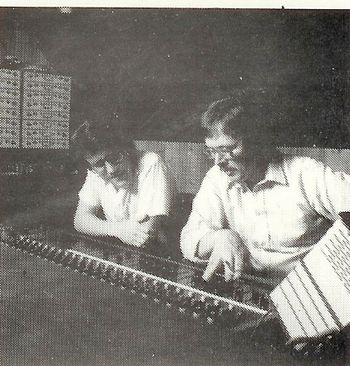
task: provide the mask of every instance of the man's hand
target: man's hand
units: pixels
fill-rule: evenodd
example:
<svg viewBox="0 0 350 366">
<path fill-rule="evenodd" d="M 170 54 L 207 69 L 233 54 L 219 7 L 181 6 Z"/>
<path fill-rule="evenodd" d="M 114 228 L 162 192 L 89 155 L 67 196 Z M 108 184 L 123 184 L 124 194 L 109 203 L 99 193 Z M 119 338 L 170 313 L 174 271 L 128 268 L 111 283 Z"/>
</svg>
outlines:
<svg viewBox="0 0 350 366">
<path fill-rule="evenodd" d="M 244 263 L 244 252 L 245 252 L 243 243 L 241 239 L 237 234 L 230 230 L 220 230 L 211 234 L 210 240 L 212 241 L 213 247 L 208 263 L 207 267 L 203 275 L 203 279 L 206 281 L 210 280 L 214 273 L 221 268 L 224 268 L 224 276 L 226 281 L 239 278 L 243 271 Z"/>
<path fill-rule="evenodd" d="M 153 233 L 152 229 L 145 223 L 140 223 L 137 221 L 130 220 L 126 220 L 116 224 L 113 237 L 114 236 L 118 238 L 123 242 L 127 244 L 136 246 L 141 247 L 145 245 L 148 240 L 152 237 Z"/>
<path fill-rule="evenodd" d="M 147 217 L 147 220 L 145 220 L 141 222 L 139 220 L 139 222 L 142 227 L 149 235 L 149 239 L 153 239 L 157 237 L 157 223 L 151 218 Z"/>
<path fill-rule="evenodd" d="M 159 216 L 150 216 L 146 215 L 142 220 L 140 219 L 138 220 L 141 225 L 148 231 L 150 240 L 155 240 L 159 243 L 165 244 L 167 241 L 167 236 L 165 232 L 165 227 L 166 217 L 161 215 Z"/>
</svg>

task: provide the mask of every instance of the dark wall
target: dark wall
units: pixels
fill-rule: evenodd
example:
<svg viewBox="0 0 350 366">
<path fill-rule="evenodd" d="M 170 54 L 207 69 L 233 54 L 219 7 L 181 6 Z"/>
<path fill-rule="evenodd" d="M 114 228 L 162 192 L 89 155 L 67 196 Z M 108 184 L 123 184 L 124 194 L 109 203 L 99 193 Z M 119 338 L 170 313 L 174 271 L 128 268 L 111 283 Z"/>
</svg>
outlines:
<svg viewBox="0 0 350 366">
<path fill-rule="evenodd" d="M 125 120 L 136 138 L 146 139 L 198 141 L 202 138 L 198 127 L 200 115 L 211 101 L 241 90 L 251 89 L 263 91 L 270 109 L 269 120 L 273 120 L 273 135 L 278 145 L 350 147 L 346 125 L 347 77 L 349 54 L 349 12 L 323 11 L 234 10 L 166 9 L 73 9 L 70 14 L 62 14 L 56 9 L 18 9 L 7 14 L 12 24 L 19 24 L 37 40 L 45 55 L 57 71 L 73 76 L 72 126 L 77 125 L 79 121 L 87 116 L 96 118 L 102 122 L 108 113 L 115 112 Z"/>
</svg>

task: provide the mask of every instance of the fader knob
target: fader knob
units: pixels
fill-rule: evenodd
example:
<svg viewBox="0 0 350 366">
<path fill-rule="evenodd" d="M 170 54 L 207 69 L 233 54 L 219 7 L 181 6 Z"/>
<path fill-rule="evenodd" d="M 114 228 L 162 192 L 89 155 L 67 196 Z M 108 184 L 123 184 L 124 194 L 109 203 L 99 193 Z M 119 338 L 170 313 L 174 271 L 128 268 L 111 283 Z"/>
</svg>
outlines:
<svg viewBox="0 0 350 366">
<path fill-rule="evenodd" d="M 60 263 L 64 257 L 65 255 L 65 251 L 61 249 L 58 249 L 58 250 L 55 256 L 52 260 L 56 263 Z"/>
<path fill-rule="evenodd" d="M 192 309 L 193 313 L 192 314 L 193 318 L 198 319 L 196 318 L 202 317 L 200 316 L 204 314 L 203 308 L 200 303 L 195 304 L 197 305 L 193 305 Z"/>
<path fill-rule="evenodd" d="M 87 258 L 85 258 L 83 257 L 81 261 L 79 263 L 77 267 L 77 270 L 80 272 L 84 272 L 86 270 L 88 262 Z"/>
<path fill-rule="evenodd" d="M 144 293 L 148 296 L 152 291 L 151 292 L 152 286 L 149 280 L 150 279 L 144 279 L 143 284 L 142 283 Z"/>
<path fill-rule="evenodd" d="M 44 245 L 44 246 L 41 251 L 40 255 L 43 257 L 45 257 L 47 253 L 51 252 L 50 251 L 50 247 L 48 245 Z"/>
<path fill-rule="evenodd" d="M 12 240 L 8 242 L 7 241 L 7 245 L 9 245 L 11 247 L 16 248 L 20 245 L 21 241 L 21 239 L 17 240 Z"/>
<path fill-rule="evenodd" d="M 110 279 L 111 283 L 115 284 L 118 283 L 119 283 L 121 277 L 120 270 L 116 268 L 114 268 L 113 270 L 112 268 L 110 275 Z"/>
<path fill-rule="evenodd" d="M 170 303 L 173 303 L 177 297 L 176 295 L 175 288 L 173 287 L 169 287 L 165 290 L 165 294 L 167 298 L 172 302 Z"/>
<path fill-rule="evenodd" d="M 112 265 L 109 265 L 105 270 L 103 274 L 102 279 L 106 281 L 110 281 L 111 279 L 111 275 L 114 268 Z"/>
<path fill-rule="evenodd" d="M 54 247 L 49 247 L 49 249 L 46 253 L 44 258 L 48 260 L 52 260 L 50 259 L 55 255 L 56 251 L 56 248 Z"/>
<path fill-rule="evenodd" d="M 77 267 L 80 261 L 80 258 L 82 258 L 78 255 L 74 255 L 72 259 L 68 264 L 68 266 L 74 269 Z"/>
<path fill-rule="evenodd" d="M 122 276 L 120 282 L 121 286 L 125 287 L 123 288 L 130 287 L 131 278 L 130 273 L 129 273 L 124 270 L 122 270 Z"/>
<path fill-rule="evenodd" d="M 141 293 L 144 292 L 144 282 L 140 276 L 135 274 L 134 275 L 134 286 L 137 291 L 137 292 Z"/>
<path fill-rule="evenodd" d="M 36 254 L 39 253 L 44 246 L 44 243 L 38 242 L 36 242 L 35 248 L 33 248 L 32 252 L 34 253 L 32 254 Z"/>
<path fill-rule="evenodd" d="M 95 270 L 95 274 L 98 278 L 99 277 L 103 276 L 103 274 L 105 270 L 104 264 L 100 262 L 99 262 Z"/>
<path fill-rule="evenodd" d="M 91 260 L 88 264 L 87 268 L 86 269 L 86 273 L 92 276 L 93 275 L 94 275 L 95 270 L 96 266 L 96 262 L 95 260 Z"/>
<path fill-rule="evenodd" d="M 156 289 L 152 288 L 148 291 L 148 293 L 149 297 L 155 301 L 156 302 L 160 302 L 158 301 L 160 297 L 160 296 L 159 292 Z"/>
<path fill-rule="evenodd" d="M 44 244 L 42 243 L 37 243 L 36 247 L 34 248 L 33 249 L 33 254 L 37 254 L 35 255 L 39 254 L 44 246 Z"/>
<path fill-rule="evenodd" d="M 83 261 L 80 264 L 80 269 L 81 273 L 86 275 L 87 273 L 88 275 L 88 268 L 91 261 L 91 259 L 85 257 Z"/>
<path fill-rule="evenodd" d="M 217 309 L 218 308 L 213 305 L 214 304 L 210 304 L 206 303 L 204 309 L 205 309 L 205 313 L 207 317 L 207 321 L 209 324 L 213 323 L 215 319 L 216 319 L 218 314 Z"/>
<path fill-rule="evenodd" d="M 192 314 L 192 316 L 194 319 L 198 319 L 200 317 L 200 313 L 196 311 L 195 310 Z"/>
<path fill-rule="evenodd" d="M 161 284 L 157 281 L 154 286 L 153 289 L 153 298 L 154 302 L 159 303 L 162 295 L 162 289 Z"/>
<path fill-rule="evenodd" d="M 35 241 L 31 241 L 29 238 L 26 242 L 26 245 L 25 250 L 30 253 L 31 252 L 36 248 L 36 243 Z"/>
<path fill-rule="evenodd" d="M 46 257 L 48 260 L 52 260 L 56 255 L 58 250 L 56 249 L 58 248 L 52 247 L 48 253 L 47 253 Z"/>
<path fill-rule="evenodd" d="M 74 256 L 74 254 L 70 252 L 68 252 L 62 261 L 63 266 L 64 265 L 68 265 L 73 258 Z"/>
<path fill-rule="evenodd" d="M 187 296 L 183 296 L 179 298 L 179 303 L 181 307 L 181 308 L 188 309 L 192 307 L 193 307 L 191 300 L 192 299 L 187 297 Z"/>
<path fill-rule="evenodd" d="M 41 244 L 39 248 L 38 246 L 38 250 L 34 252 L 37 254 L 37 255 L 42 256 L 45 251 L 47 250 L 48 246 L 45 244 Z"/>
<path fill-rule="evenodd" d="M 84 257 L 83 256 L 79 256 L 77 261 L 74 266 L 74 270 L 80 272 L 82 272 L 82 268 L 84 268 L 86 262 Z M 73 268 L 73 265 L 72 266 Z"/>
</svg>

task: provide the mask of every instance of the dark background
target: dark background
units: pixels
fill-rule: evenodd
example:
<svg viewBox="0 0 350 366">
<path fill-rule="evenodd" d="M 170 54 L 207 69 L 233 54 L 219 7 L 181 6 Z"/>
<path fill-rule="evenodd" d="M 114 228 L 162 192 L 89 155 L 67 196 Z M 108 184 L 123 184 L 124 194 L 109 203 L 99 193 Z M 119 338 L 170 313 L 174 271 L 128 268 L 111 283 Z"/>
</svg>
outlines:
<svg viewBox="0 0 350 366">
<path fill-rule="evenodd" d="M 198 117 L 213 100 L 243 90 L 259 91 L 268 107 L 262 122 L 272 122 L 273 137 L 279 145 L 304 146 L 350 147 L 347 125 L 349 38 L 349 12 L 262 10 L 73 9 L 71 14 L 62 14 L 58 9 L 32 8 L 20 9 L 0 8 L 0 45 L 7 49 L 20 28 L 34 40 L 26 52 L 36 47 L 40 48 L 55 72 L 72 76 L 72 130 L 84 118 L 94 118 L 102 124 L 110 112 L 115 112 L 127 123 L 135 139 L 150 139 L 176 141 L 202 141 Z M 185 316 L 179 315 L 175 306 L 168 310 L 151 300 L 133 296 L 122 290 L 32 256 L 6 248 L 3 244 L 0 248 L 0 310 L 1 316 L 0 339 L 0 364 L 5 365 L 156 365 L 329 365 L 344 365 L 349 363 L 349 336 L 345 345 L 344 355 L 338 359 L 295 360 L 290 354 L 271 347 L 272 332 L 261 337 L 266 342 L 257 345 L 245 334 L 233 335 L 229 327 L 208 326 Z M 31 225 L 51 223 L 56 227 L 71 229 L 78 191 L 86 173 L 75 174 L 68 151 L 29 151 L 22 149 L 15 152 L 0 151 L 0 163 L 23 161 L 33 164 L 34 172 L 27 176 L 0 176 L 0 221 Z M 187 219 L 191 198 L 187 201 L 178 199 L 182 208 L 176 215 L 183 220 Z M 186 178 L 201 180 L 195 165 Z M 177 150 L 185 167 L 188 151 Z M 59 153 L 67 154 L 62 160 Z"/>
<path fill-rule="evenodd" d="M 17 9 L 1 8 L 2 33 L 18 25 L 34 38 L 56 72 L 72 76 L 72 129 L 84 118 L 94 118 L 103 123 L 109 113 L 114 112 L 127 124 L 136 139 L 179 141 L 202 141 L 201 131 L 198 127 L 200 115 L 213 100 L 244 90 L 256 90 L 263 94 L 265 104 L 269 106 L 266 121 L 272 125 L 273 138 L 278 145 L 297 146 L 350 147 L 347 121 L 349 50 L 349 11 L 314 11 L 207 9 L 72 9 L 71 14 L 65 14 L 54 8 L 37 8 Z"/>
</svg>

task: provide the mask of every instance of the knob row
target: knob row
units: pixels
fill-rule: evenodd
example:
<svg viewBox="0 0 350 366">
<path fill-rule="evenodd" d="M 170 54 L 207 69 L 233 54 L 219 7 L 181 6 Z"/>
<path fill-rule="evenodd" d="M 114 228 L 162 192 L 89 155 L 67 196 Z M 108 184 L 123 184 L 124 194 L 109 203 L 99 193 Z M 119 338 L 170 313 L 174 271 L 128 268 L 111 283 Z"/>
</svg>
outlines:
<svg viewBox="0 0 350 366">
<path fill-rule="evenodd" d="M 195 318 L 205 319 L 209 323 L 219 322 L 226 324 L 233 324 L 240 319 L 244 312 L 241 308 L 232 306 L 227 302 L 223 300 L 215 300 L 209 295 L 198 294 L 195 290 L 191 291 L 162 280 L 161 278 L 156 279 L 145 274 L 104 262 L 80 254 L 41 243 L 29 237 L 21 236 L 17 240 L 9 241 L 8 245 L 27 252 L 72 269 L 76 271 L 99 279 L 106 282 L 117 285 L 123 289 L 128 289 L 133 293 L 138 294 L 155 302 L 164 304 L 168 307 L 173 307 L 178 309 L 182 313 L 190 314 Z"/>
</svg>

